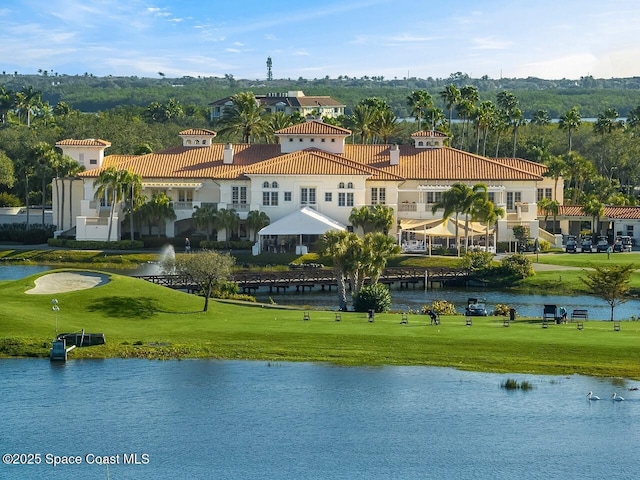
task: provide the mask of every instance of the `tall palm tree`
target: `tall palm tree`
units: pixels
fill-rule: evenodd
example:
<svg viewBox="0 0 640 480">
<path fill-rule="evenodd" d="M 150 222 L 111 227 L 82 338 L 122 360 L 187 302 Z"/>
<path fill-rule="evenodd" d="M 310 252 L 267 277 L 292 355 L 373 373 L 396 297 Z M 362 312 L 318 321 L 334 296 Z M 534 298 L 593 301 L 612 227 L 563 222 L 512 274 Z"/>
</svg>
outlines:
<svg viewBox="0 0 640 480">
<path fill-rule="evenodd" d="M 365 254 L 367 258 L 365 262 L 366 266 L 366 275 L 370 277 L 371 284 L 376 284 L 385 267 L 390 256 L 400 253 L 400 247 L 396 244 L 394 239 L 388 235 L 383 233 L 369 233 L 363 238 L 363 243 L 366 247 Z"/>
<path fill-rule="evenodd" d="M 422 131 L 422 126 L 421 122 L 425 115 L 426 110 L 433 106 L 433 101 L 431 95 L 425 90 L 416 90 L 407 96 L 407 103 L 411 110 L 411 115 L 415 118 L 418 123 L 418 131 Z"/>
<path fill-rule="evenodd" d="M 572 145 L 573 133 L 580 127 L 581 123 L 581 116 L 578 107 L 574 106 L 564 114 L 560 116 L 558 125 L 560 129 L 568 132 L 569 148 L 568 152 L 572 152 Z"/>
<path fill-rule="evenodd" d="M 247 228 L 254 232 L 254 241 L 258 240 L 257 239 L 258 231 L 263 228 L 270 224 L 270 218 L 264 211 L 252 210 L 248 212 L 246 222 Z"/>
<path fill-rule="evenodd" d="M 262 105 L 259 104 L 252 92 L 241 92 L 230 97 L 232 104 L 224 108 L 222 117 L 219 122 L 220 126 L 219 133 L 222 135 L 226 134 L 241 135 L 244 143 L 250 143 L 253 137 L 263 135 L 268 132 L 267 122 L 264 115 L 265 111 Z"/>
<path fill-rule="evenodd" d="M 495 105 L 490 101 L 482 101 L 479 105 L 475 113 L 474 121 L 478 133 L 476 143 L 476 154 L 479 153 L 479 148 L 480 136 L 482 136 L 483 144 L 482 155 L 486 157 L 486 146 L 488 134 L 493 116 L 495 112 Z"/>
<path fill-rule="evenodd" d="M 126 170 L 118 170 L 114 167 L 108 167 L 102 171 L 94 182 L 93 186 L 97 188 L 95 194 L 95 199 L 105 198 L 108 204 L 110 204 L 110 210 L 107 241 L 111 241 L 111 235 L 116 205 L 121 202 L 125 193 L 124 189 L 125 185 L 123 181 L 126 174 Z"/>
<path fill-rule="evenodd" d="M 318 243 L 319 249 L 319 254 L 332 260 L 334 274 L 336 278 L 338 289 L 338 295 L 339 311 L 347 311 L 346 286 L 346 265 L 348 250 L 349 239 L 351 234 L 344 230 L 329 230 L 321 236 Z"/>
<path fill-rule="evenodd" d="M 226 244 L 227 248 L 229 248 L 232 232 L 236 229 L 239 224 L 239 216 L 235 209 L 223 209 L 219 209 L 216 220 L 216 225 L 224 229 L 225 230 Z"/>
<path fill-rule="evenodd" d="M 359 104 L 353 108 L 353 112 L 349 117 L 349 124 L 355 135 L 359 135 L 362 144 L 365 144 L 373 131 L 375 118 L 373 109 L 367 105 Z"/>
<path fill-rule="evenodd" d="M 594 133 L 599 134 L 602 140 L 601 144 L 600 173 L 603 174 L 606 172 L 606 160 L 607 146 L 606 144 L 607 138 L 616 130 L 625 128 L 625 123 L 618 120 L 619 115 L 615 108 L 608 108 L 602 113 L 598 114 L 597 120 L 593 125 L 593 129 Z"/>
<path fill-rule="evenodd" d="M 134 212 L 142 206 L 146 199 L 141 193 L 142 189 L 142 177 L 138 174 L 128 171 L 121 178 L 123 185 L 122 187 L 125 206 L 125 210 L 129 218 L 130 239 L 132 242 L 135 238 L 134 233 Z"/>
<path fill-rule="evenodd" d="M 7 114 L 10 110 L 14 108 L 16 102 L 15 93 L 10 90 L 4 85 L 0 85 L 0 123 L 5 124 L 7 123 Z"/>
<path fill-rule="evenodd" d="M 469 85 L 466 85 L 460 89 L 460 100 L 457 105 L 458 115 L 462 117 L 463 121 L 463 126 L 460 144 L 460 148 L 463 149 L 465 145 L 465 135 L 468 135 L 468 127 L 469 121 L 475 112 L 476 104 L 479 100 L 479 93 L 477 87 Z"/>
<path fill-rule="evenodd" d="M 16 98 L 17 106 L 19 113 L 24 111 L 26 114 L 27 122 L 27 126 L 30 127 L 31 123 L 31 119 L 32 109 L 41 102 L 42 93 L 34 89 L 33 86 L 25 86 L 16 94 Z"/>
<path fill-rule="evenodd" d="M 597 234 L 596 229 L 598 226 L 600 217 L 604 215 L 604 204 L 598 200 L 595 196 L 590 196 L 585 203 L 582 208 L 585 215 L 589 215 L 592 217 L 591 230 L 592 234 Z"/>
<path fill-rule="evenodd" d="M 469 187 L 460 183 L 456 183 L 448 190 L 443 193 L 440 201 L 434 204 L 432 208 L 432 212 L 435 216 L 436 212 L 441 209 L 443 210 L 443 219 L 444 221 L 448 220 L 451 216 L 455 216 L 455 226 L 456 247 L 458 256 L 460 255 L 459 228 L 459 224 L 458 219 L 463 210 L 463 204 L 466 195 L 466 191 Z"/>
<path fill-rule="evenodd" d="M 77 174 L 85 170 L 85 167 L 79 164 L 74 160 L 67 156 L 63 156 L 64 161 L 62 169 L 63 175 L 69 179 L 69 225 L 71 229 L 74 223 L 73 218 L 73 181 L 77 178 Z M 61 208 L 64 209 L 65 199 L 65 183 L 63 180 L 62 185 L 62 193 Z M 61 215 L 61 222 L 64 229 L 64 212 Z"/>
<path fill-rule="evenodd" d="M 367 206 L 363 206 L 359 208 L 355 207 L 352 208 L 348 221 L 356 228 L 360 227 L 363 229 L 363 233 L 366 234 L 367 232 L 367 226 L 372 223 L 372 213 L 371 209 Z"/>
<path fill-rule="evenodd" d="M 569 176 L 570 180 L 573 184 L 573 190 L 571 198 L 571 202 L 573 205 L 577 204 L 579 195 L 584 191 L 584 186 L 589 178 L 595 177 L 597 173 L 593 164 L 586 158 L 575 152 L 571 152 L 563 157 L 566 167 L 566 172 Z"/>
<path fill-rule="evenodd" d="M 496 144 L 495 157 L 499 156 L 500 141 L 503 133 L 506 132 L 509 126 L 509 121 L 505 113 L 501 110 L 495 110 L 491 118 L 490 126 L 490 130 L 495 134 L 496 138 Z"/>
<path fill-rule="evenodd" d="M 451 130 L 453 111 L 454 107 L 459 103 L 461 96 L 460 90 L 453 84 L 450 84 L 445 87 L 445 89 L 439 93 L 444 102 L 446 108 L 449 112 L 449 129 Z"/>
<path fill-rule="evenodd" d="M 487 185 L 480 183 L 476 184 L 472 187 L 469 187 L 463 184 L 459 183 L 452 187 L 457 189 L 460 201 L 460 210 L 465 216 L 465 250 L 468 249 L 469 243 L 469 223 L 476 213 L 480 205 L 484 204 L 488 200 Z"/>
<path fill-rule="evenodd" d="M 485 223 L 485 251 L 488 252 L 489 246 L 489 235 L 490 227 L 496 225 L 498 218 L 503 218 L 506 214 L 504 208 L 498 207 L 487 198 L 485 202 L 479 202 L 476 206 L 476 215 L 479 220 Z M 495 245 L 495 240 L 497 237 L 497 232 L 494 231 L 494 247 Z"/>
<path fill-rule="evenodd" d="M 557 185 L 560 177 L 562 177 L 567 170 L 567 166 L 564 160 L 560 157 L 555 156 L 551 156 L 546 162 L 547 168 L 547 172 L 543 175 L 554 179 L 554 189 L 553 200 L 558 200 L 557 195 Z"/>
<path fill-rule="evenodd" d="M 45 142 L 38 142 L 33 149 L 33 153 L 38 163 L 42 176 L 42 187 L 41 191 L 42 197 L 42 225 L 45 225 L 46 189 L 48 175 L 50 174 L 56 162 L 58 155 L 52 146 Z"/>
<path fill-rule="evenodd" d="M 512 137 L 513 150 L 512 151 L 512 157 L 516 157 L 517 139 L 517 133 L 520 126 L 526 125 L 526 119 L 524 118 L 522 110 L 519 108 L 517 108 L 512 111 L 511 115 Z"/>
<path fill-rule="evenodd" d="M 553 215 L 553 229 L 555 234 L 555 227 L 557 215 L 559 212 L 559 202 L 552 200 L 548 198 L 543 198 L 537 202 L 537 206 L 543 211 L 545 216 L 544 219 L 546 229 L 547 225 L 548 215 Z"/>
<path fill-rule="evenodd" d="M 533 113 L 531 120 L 531 124 L 535 125 L 541 128 L 546 126 L 551 123 L 551 118 L 548 111 L 540 109 Z"/>
<path fill-rule="evenodd" d="M 400 132 L 400 127 L 398 123 L 397 118 L 391 109 L 388 109 L 380 113 L 374 125 L 373 131 L 379 138 L 382 144 L 386 144 L 389 142 L 389 138 L 396 135 Z"/>
<path fill-rule="evenodd" d="M 267 143 L 276 143 L 276 138 L 274 132 L 291 126 L 295 124 L 294 120 L 292 116 L 280 111 L 266 115 L 265 120 L 267 123 Z"/>
<path fill-rule="evenodd" d="M 204 204 L 206 205 L 196 206 L 192 215 L 195 225 L 199 228 L 204 228 L 206 236 L 206 241 L 209 241 L 211 233 L 213 227 L 216 223 L 217 217 L 217 209 L 212 205 Z"/>
</svg>

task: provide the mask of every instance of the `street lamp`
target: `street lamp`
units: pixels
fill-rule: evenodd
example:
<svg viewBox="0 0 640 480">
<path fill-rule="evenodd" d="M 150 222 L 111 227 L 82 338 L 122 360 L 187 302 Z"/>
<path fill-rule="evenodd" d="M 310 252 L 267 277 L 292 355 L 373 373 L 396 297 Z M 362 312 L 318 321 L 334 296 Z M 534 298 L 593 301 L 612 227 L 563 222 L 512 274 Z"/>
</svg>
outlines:
<svg viewBox="0 0 640 480">
<path fill-rule="evenodd" d="M 52 310 L 55 314 L 55 335 L 57 339 L 57 333 L 58 313 L 60 309 L 58 305 L 58 300 L 56 299 L 52 299 L 51 302 L 52 306 Z"/>
</svg>

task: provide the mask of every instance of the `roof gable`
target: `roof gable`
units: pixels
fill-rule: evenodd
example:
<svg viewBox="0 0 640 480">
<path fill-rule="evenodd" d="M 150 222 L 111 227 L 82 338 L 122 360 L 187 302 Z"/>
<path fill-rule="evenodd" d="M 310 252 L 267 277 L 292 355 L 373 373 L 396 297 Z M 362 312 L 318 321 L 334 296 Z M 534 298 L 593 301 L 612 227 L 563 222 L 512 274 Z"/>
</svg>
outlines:
<svg viewBox="0 0 640 480">
<path fill-rule="evenodd" d="M 351 131 L 340 127 L 329 124 L 319 120 L 312 120 L 281 129 L 275 132 L 276 136 L 299 135 L 332 135 L 344 137 L 351 135 Z"/>
</svg>

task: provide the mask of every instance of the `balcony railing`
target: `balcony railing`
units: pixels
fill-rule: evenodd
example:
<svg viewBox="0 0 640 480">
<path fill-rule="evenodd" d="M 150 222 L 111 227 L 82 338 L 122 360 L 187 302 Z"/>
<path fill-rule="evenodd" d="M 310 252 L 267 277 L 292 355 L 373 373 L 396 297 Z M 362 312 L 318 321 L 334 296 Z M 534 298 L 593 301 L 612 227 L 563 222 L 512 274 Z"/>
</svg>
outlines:
<svg viewBox="0 0 640 480">
<path fill-rule="evenodd" d="M 191 201 L 175 201 L 177 202 L 172 202 L 172 203 L 174 210 L 193 210 L 193 202 Z"/>
<path fill-rule="evenodd" d="M 233 203 L 231 204 L 227 204 L 226 209 L 227 207 L 227 210 L 233 209 L 237 212 L 248 212 L 250 209 L 250 204 L 246 203 Z"/>
</svg>

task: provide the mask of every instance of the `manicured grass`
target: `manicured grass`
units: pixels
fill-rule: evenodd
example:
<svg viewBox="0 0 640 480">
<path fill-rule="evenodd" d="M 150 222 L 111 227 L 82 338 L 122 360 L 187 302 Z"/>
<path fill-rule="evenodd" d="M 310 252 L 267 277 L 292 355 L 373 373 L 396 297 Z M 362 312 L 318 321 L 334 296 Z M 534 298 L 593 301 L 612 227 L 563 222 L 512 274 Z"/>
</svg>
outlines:
<svg viewBox="0 0 640 480">
<path fill-rule="evenodd" d="M 335 311 L 310 311 L 311 321 L 303 321 L 303 311 L 211 301 L 209 313 L 202 313 L 203 299 L 196 296 L 174 291 L 125 276 L 111 275 L 111 282 L 93 289 L 53 295 L 26 295 L 25 291 L 33 286 L 35 276 L 20 280 L 0 283 L 0 295 L 3 301 L 0 323 L 0 356 L 46 356 L 54 333 L 56 315 L 51 308 L 51 298 L 57 298 L 60 309 L 57 315 L 59 332 L 85 331 L 91 333 L 103 332 L 107 340 L 107 345 L 74 349 L 70 358 L 188 358 L 252 359 L 268 361 L 315 361 L 351 365 L 420 365 L 447 366 L 476 371 L 548 374 L 583 374 L 595 376 L 616 376 L 640 379 L 640 322 L 624 322 L 620 332 L 614 332 L 611 322 L 585 321 L 585 330 L 578 331 L 575 324 L 553 325 L 543 330 L 539 319 L 519 319 L 506 328 L 501 317 L 474 317 L 472 327 L 465 326 L 465 317 L 443 317 L 441 325 L 432 327 L 424 315 L 411 315 L 408 325 L 400 325 L 400 315 L 396 313 L 377 314 L 372 324 L 363 313 L 343 313 L 341 322 L 335 322 Z"/>
<path fill-rule="evenodd" d="M 532 254 L 526 254 L 533 262 L 556 265 L 585 268 L 591 267 L 594 263 L 600 265 L 619 265 L 634 264 L 640 266 L 640 252 L 611 253 L 608 259 L 606 253 L 594 253 L 552 253 L 536 255 Z"/>
</svg>

